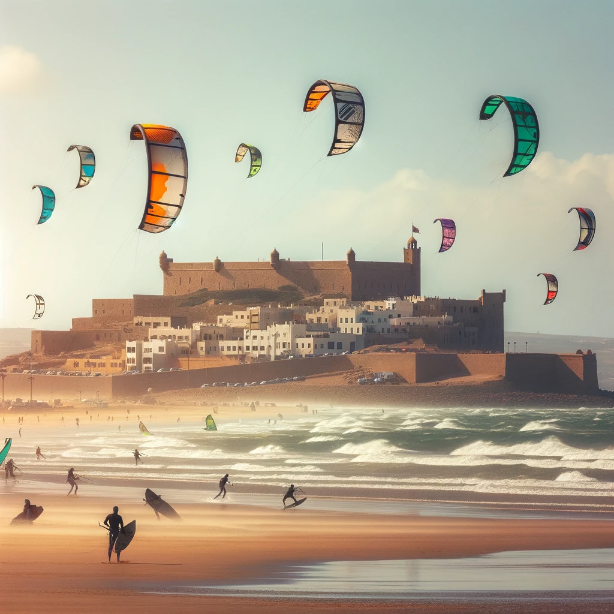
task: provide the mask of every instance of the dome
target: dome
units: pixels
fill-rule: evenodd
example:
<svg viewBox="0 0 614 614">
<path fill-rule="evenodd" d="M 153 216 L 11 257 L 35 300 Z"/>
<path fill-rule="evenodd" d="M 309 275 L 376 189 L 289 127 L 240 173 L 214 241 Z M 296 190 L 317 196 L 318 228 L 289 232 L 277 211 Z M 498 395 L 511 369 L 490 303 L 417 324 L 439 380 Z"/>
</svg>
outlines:
<svg viewBox="0 0 614 614">
<path fill-rule="evenodd" d="M 217 255 L 213 262 L 215 272 L 216 271 L 218 273 L 221 267 L 221 262 L 218 256 Z"/>
<path fill-rule="evenodd" d="M 276 248 L 273 248 L 275 249 L 271 252 L 271 256 L 279 256 L 279 254 Z"/>
<path fill-rule="evenodd" d="M 356 256 L 354 251 L 351 247 L 350 249 L 347 253 L 347 257 L 346 260 L 348 264 L 352 264 L 355 262 L 356 258 Z"/>
</svg>

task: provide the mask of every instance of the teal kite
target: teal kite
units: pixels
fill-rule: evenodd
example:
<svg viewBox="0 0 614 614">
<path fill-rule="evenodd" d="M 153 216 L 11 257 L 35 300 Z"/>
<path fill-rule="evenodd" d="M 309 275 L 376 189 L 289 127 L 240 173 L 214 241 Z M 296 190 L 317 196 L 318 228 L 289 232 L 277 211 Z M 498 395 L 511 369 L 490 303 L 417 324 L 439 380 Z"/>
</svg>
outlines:
<svg viewBox="0 0 614 614">
<path fill-rule="evenodd" d="M 539 127 L 536 114 L 532 106 L 524 99 L 510 96 L 492 95 L 485 100 L 480 111 L 480 120 L 490 120 L 503 102 L 509 110 L 514 128 L 514 149 L 511 162 L 504 176 L 514 175 L 522 171 L 531 163 L 537 152 L 539 141 Z"/>
</svg>

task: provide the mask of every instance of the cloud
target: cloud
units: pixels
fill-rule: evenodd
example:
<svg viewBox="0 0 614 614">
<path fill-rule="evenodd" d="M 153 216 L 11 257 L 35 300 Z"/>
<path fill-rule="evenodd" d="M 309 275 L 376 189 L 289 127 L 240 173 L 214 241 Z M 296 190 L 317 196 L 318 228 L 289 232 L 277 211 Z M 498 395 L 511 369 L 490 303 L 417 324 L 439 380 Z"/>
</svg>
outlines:
<svg viewBox="0 0 614 614">
<path fill-rule="evenodd" d="M 8 45 L 0 46 L 0 92 L 12 94 L 32 91 L 41 85 L 44 77 L 42 64 L 36 55 L 20 47 Z"/>
</svg>

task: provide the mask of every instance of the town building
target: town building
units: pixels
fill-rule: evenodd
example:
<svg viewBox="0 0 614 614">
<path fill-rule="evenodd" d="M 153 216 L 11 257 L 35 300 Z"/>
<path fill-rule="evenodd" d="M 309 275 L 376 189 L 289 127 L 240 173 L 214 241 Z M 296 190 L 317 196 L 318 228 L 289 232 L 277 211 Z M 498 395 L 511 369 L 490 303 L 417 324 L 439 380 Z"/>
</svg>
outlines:
<svg viewBox="0 0 614 614">
<path fill-rule="evenodd" d="M 176 363 L 178 357 L 189 352 L 187 348 L 182 349 L 176 342 L 166 339 L 159 339 L 150 341 L 137 340 L 126 342 L 126 369 L 129 371 L 135 370 L 141 372 L 150 372 L 157 371 L 162 368 L 172 368 Z"/>
</svg>

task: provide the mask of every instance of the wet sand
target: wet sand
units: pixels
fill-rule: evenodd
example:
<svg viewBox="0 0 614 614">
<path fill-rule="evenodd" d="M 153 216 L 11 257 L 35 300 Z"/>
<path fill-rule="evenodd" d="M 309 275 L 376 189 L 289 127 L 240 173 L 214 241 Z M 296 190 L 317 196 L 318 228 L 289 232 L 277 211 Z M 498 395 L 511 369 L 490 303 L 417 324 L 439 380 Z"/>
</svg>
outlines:
<svg viewBox="0 0 614 614">
<path fill-rule="evenodd" d="M 295 610 L 298 604 L 274 597 L 259 598 L 173 595 L 151 595 L 151 591 L 171 591 L 176 587 L 245 583 L 290 564 L 345 560 L 356 561 L 468 557 L 509 550 L 600 548 L 614 547 L 614 533 L 610 522 L 575 520 L 464 518 L 393 516 L 317 511 L 305 507 L 293 511 L 241 505 L 205 504 L 176 506 L 184 522 L 156 521 L 153 512 L 139 501 L 123 501 L 107 497 L 30 496 L 33 504 L 42 505 L 46 510 L 33 526 L 9 526 L 10 519 L 20 511 L 24 498 L 17 493 L 3 496 L 0 517 L 0 575 L 3 609 L 10 613 L 53 612 L 107 612 L 119 607 L 122 611 L 162 613 L 172 609 L 175 614 L 198 611 L 229 612 L 282 612 Z M 300 599 L 301 611 L 424 611 L 469 612 L 475 606 L 459 600 L 440 602 L 433 596 L 424 596 L 406 603 L 359 600 L 347 601 Z M 123 557 L 131 563 L 109 565 L 106 561 L 106 532 L 97 526 L 117 503 L 126 522 L 137 518 L 137 535 Z M 485 597 L 495 609 L 501 605 L 494 596 Z M 505 611 L 480 607 L 480 611 Z"/>
</svg>

